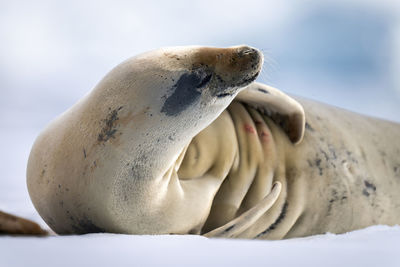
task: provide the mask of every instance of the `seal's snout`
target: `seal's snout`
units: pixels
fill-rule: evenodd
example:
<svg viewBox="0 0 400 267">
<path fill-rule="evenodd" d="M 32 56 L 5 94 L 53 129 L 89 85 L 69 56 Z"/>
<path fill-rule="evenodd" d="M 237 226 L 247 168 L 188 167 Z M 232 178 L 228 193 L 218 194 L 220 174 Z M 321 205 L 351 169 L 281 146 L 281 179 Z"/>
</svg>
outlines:
<svg viewBox="0 0 400 267">
<path fill-rule="evenodd" d="M 255 57 L 259 57 L 261 53 L 257 49 L 247 46 L 243 46 L 239 48 L 238 55 L 240 57 L 247 56 L 247 55 Z"/>
<path fill-rule="evenodd" d="M 237 88 L 245 87 L 256 79 L 261 70 L 263 62 L 263 54 L 258 50 L 248 46 L 237 46 L 224 49 L 221 49 L 219 60 L 216 61 L 215 66 L 216 83 L 219 90 L 217 94 L 219 96 L 233 95 Z"/>
</svg>

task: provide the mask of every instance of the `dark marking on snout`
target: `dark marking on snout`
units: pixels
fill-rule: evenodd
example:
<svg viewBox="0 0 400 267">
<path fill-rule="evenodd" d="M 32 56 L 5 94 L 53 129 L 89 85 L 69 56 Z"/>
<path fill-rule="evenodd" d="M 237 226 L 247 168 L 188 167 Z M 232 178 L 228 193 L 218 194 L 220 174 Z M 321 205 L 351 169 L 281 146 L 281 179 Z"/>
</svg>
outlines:
<svg viewBox="0 0 400 267">
<path fill-rule="evenodd" d="M 277 219 L 276 219 L 274 223 L 273 223 L 265 230 L 256 236 L 256 238 L 258 238 L 262 236 L 275 229 L 283 220 L 286 216 L 288 206 L 288 202 L 285 202 L 284 204 L 281 212 Z"/>
<path fill-rule="evenodd" d="M 175 116 L 179 114 L 186 109 L 191 105 L 200 99 L 201 95 L 201 91 L 199 89 L 207 85 L 213 75 L 204 71 L 198 71 L 196 70 L 189 73 L 184 73 L 179 79 L 173 87 L 173 93 L 166 99 L 162 108 L 161 112 L 169 116 Z"/>
</svg>

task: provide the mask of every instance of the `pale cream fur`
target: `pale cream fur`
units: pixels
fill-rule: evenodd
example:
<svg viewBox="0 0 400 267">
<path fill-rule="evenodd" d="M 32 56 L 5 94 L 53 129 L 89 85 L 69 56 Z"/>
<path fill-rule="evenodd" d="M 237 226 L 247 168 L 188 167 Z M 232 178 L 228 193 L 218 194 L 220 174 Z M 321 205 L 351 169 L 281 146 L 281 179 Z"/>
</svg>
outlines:
<svg viewBox="0 0 400 267">
<path fill-rule="evenodd" d="M 246 46 L 225 48 L 183 47 L 156 50 L 128 60 L 111 71 L 91 93 L 54 121 L 43 131 L 34 144 L 28 163 L 27 178 L 29 192 L 36 209 L 53 230 L 61 234 L 98 232 L 102 231 L 135 234 L 203 234 L 214 237 L 276 239 L 311 235 L 327 232 L 341 233 L 375 224 L 400 224 L 400 144 L 400 125 L 363 116 L 312 101 L 292 98 L 275 88 L 253 82 L 263 64 L 261 52 Z"/>
</svg>

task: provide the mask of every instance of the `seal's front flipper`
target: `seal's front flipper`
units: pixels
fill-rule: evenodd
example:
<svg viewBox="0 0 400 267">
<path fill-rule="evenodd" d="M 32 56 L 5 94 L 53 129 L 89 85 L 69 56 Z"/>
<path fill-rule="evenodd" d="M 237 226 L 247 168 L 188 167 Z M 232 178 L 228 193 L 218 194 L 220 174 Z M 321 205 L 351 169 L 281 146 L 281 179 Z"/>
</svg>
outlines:
<svg viewBox="0 0 400 267">
<path fill-rule="evenodd" d="M 276 123 L 281 126 L 288 136 L 291 141 L 295 144 L 300 143 L 304 135 L 305 123 L 305 115 L 303 107 L 297 101 L 275 88 L 260 83 L 254 82 L 248 86 L 238 94 L 235 100 L 245 103 L 255 108 L 271 118 Z"/>
<path fill-rule="evenodd" d="M 207 237 L 232 238 L 237 237 L 241 233 L 250 227 L 263 215 L 269 210 L 276 201 L 281 191 L 282 186 L 280 182 L 276 182 L 273 186 L 270 193 L 255 206 L 242 214 L 238 217 L 224 225 L 213 230 L 203 235 Z"/>
</svg>

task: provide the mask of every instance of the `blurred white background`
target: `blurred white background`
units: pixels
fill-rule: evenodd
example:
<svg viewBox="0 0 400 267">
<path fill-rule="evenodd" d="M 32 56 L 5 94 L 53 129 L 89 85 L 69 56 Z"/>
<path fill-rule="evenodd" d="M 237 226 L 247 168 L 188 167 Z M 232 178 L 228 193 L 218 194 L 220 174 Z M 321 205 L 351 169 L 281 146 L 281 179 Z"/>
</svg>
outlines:
<svg viewBox="0 0 400 267">
<path fill-rule="evenodd" d="M 304 96 L 362 113 L 400 122 L 400 0 L 339 0 L 333 1 L 303 0 L 259 1 L 255 0 L 229 1 L 153 1 L 45 1 L 8 1 L 0 0 L 0 170 L 0 189 L 0 209 L 11 211 L 38 220 L 28 196 L 25 183 L 26 162 L 35 137 L 46 124 L 73 104 L 92 89 L 101 78 L 114 66 L 129 57 L 145 51 L 165 46 L 190 45 L 226 46 L 245 44 L 260 48 L 267 58 L 263 73 L 259 80 L 292 94 Z"/>
</svg>

